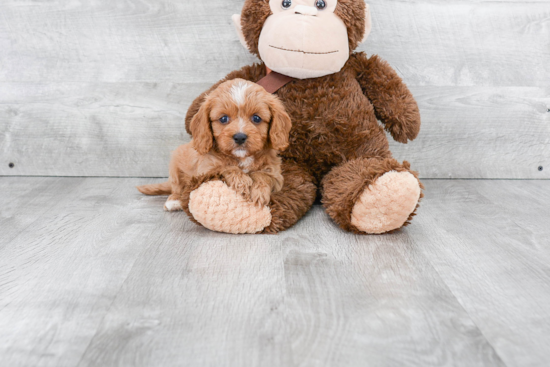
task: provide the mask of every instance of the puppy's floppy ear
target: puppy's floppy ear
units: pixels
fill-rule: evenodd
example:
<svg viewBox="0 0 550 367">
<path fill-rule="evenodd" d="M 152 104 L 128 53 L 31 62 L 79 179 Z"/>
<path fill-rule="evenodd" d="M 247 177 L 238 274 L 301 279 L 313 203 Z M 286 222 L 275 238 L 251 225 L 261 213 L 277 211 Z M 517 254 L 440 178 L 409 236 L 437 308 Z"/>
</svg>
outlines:
<svg viewBox="0 0 550 367">
<path fill-rule="evenodd" d="M 270 102 L 270 107 L 272 115 L 272 119 L 270 129 L 270 134 L 269 136 L 273 149 L 281 151 L 286 149 L 289 144 L 289 134 L 292 127 L 291 117 L 287 113 L 281 101 L 277 98 L 273 96 Z"/>
<path fill-rule="evenodd" d="M 211 101 L 207 98 L 200 108 L 196 115 L 193 118 L 190 124 L 190 129 L 193 140 L 194 147 L 199 154 L 204 154 L 208 153 L 211 149 L 213 145 L 213 138 L 211 129 L 210 124 L 210 119 L 209 117 Z"/>
</svg>

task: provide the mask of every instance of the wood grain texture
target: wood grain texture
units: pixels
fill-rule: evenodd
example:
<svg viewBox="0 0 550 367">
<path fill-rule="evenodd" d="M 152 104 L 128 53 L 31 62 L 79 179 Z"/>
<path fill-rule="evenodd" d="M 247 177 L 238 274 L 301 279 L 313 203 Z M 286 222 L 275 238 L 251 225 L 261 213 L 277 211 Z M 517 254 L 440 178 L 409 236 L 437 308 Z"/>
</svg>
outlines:
<svg viewBox="0 0 550 367">
<path fill-rule="evenodd" d="M 147 242 L 138 240 L 147 234 L 166 231 L 169 225 L 165 220 L 161 223 L 150 217 L 141 208 L 142 202 L 135 195 L 134 181 L 126 180 L 84 179 L 63 179 L 66 186 L 79 185 L 78 190 L 67 190 L 62 187 L 46 187 L 44 195 L 51 197 L 48 211 L 38 216 L 37 220 L 0 248 L 0 359 L 3 365 L 16 366 L 72 366 L 76 365 L 121 285 Z M 17 185 L 19 178 L 5 178 L 1 179 Z M 23 202 L 27 199 L 22 195 L 19 199 Z M 20 211 L 25 213 L 26 204 Z"/>
<path fill-rule="evenodd" d="M 287 306 L 286 319 L 291 331 L 294 361 L 297 366 L 432 366 L 439 365 L 490 366 L 504 366 L 500 358 L 456 300 L 435 270 L 405 232 L 384 236 L 359 236 L 342 232 L 318 206 L 297 228 L 301 236 L 284 244 L 285 257 L 284 261 L 287 292 L 286 302 Z"/>
<path fill-rule="evenodd" d="M 152 180 L 136 179 L 56 178 L 0 178 L 0 201 L 16 209 L 9 215 L 15 219 L 33 208 L 28 193 L 41 190 L 48 210 L 36 215 L 33 222 L 0 246 L 0 361 L 8 366 L 181 366 L 459 366 L 542 366 L 548 361 L 550 281 L 548 234 L 550 184 L 546 181 L 427 181 L 426 197 L 412 226 L 387 236 L 358 236 L 340 231 L 318 205 L 293 229 L 275 236 L 219 234 L 194 225 L 183 214 L 162 212 L 163 197 L 142 197 L 133 187 Z M 15 222 L 0 221 L 0 233 Z M 11 189 L 20 183 L 21 191 Z"/>
<path fill-rule="evenodd" d="M 180 213 L 171 218 L 178 218 L 171 230 L 163 234 L 161 238 L 150 238 L 150 246 L 137 262 L 86 351 L 79 365 L 90 366 L 131 365 L 136 366 L 174 366 L 185 365 L 210 366 L 293 366 L 289 337 L 280 313 L 284 309 L 285 289 L 280 242 L 276 236 L 236 236 L 213 233 L 190 222 Z M 150 212 L 160 214 L 160 206 Z"/>
<path fill-rule="evenodd" d="M 114 2 L 107 0 L 48 1 L 28 3 L 8 0 L 0 4 L 0 46 L 5 50 L 0 57 L 0 81 L 55 82 L 133 82 L 137 81 L 158 82 L 213 83 L 232 70 L 255 60 L 239 43 L 231 22 L 231 15 L 239 12 L 242 7 L 242 0 L 222 1 L 218 0 L 192 1 L 160 0 L 130 0 Z"/>
<path fill-rule="evenodd" d="M 549 300 L 550 290 L 550 260 L 549 233 L 550 213 L 547 208 L 550 201 L 550 181 L 428 181 L 426 191 L 428 195 L 416 224 L 410 228 L 410 236 L 430 261 L 438 273 L 507 366 L 544 366 L 550 359 L 548 348 L 550 341 Z"/>
<path fill-rule="evenodd" d="M 230 20 L 231 14 L 240 12 L 242 0 L 219 1 L 131 0 L 115 2 L 104 0 L 60 2 L 56 1 L 33 2 L 8 0 L 0 3 L 0 171 L 0 175 L 111 176 L 165 176 L 170 150 L 190 139 L 183 131 L 183 117 L 191 101 L 210 85 L 231 71 L 256 61 L 239 43 Z M 406 147 L 395 144 L 391 147 L 399 159 L 408 159 L 424 178 L 550 178 L 549 148 L 550 128 L 550 1 L 492 1 L 372 0 L 371 4 L 374 26 L 370 39 L 359 49 L 388 60 L 414 92 L 422 111 L 423 125 L 419 139 Z"/>
<path fill-rule="evenodd" d="M 409 85 L 468 86 L 530 86 L 547 87 L 550 83 L 550 1 L 512 1 L 395 1 L 377 0 L 366 2 L 371 4 L 373 23 L 372 35 L 360 49 L 370 53 L 378 54 L 389 62 L 400 74 Z"/>
<path fill-rule="evenodd" d="M 198 227 L 177 229 L 149 249 L 136 264 L 87 350 L 81 364 L 85 366 L 128 365 L 151 366 L 175 366 L 183 364 L 206 366 L 357 366 L 372 365 L 395 366 L 433 366 L 445 363 L 468 366 L 503 366 L 499 358 L 423 256 L 411 246 L 407 236 L 374 237 L 370 238 L 345 234 L 332 224 L 320 207 L 316 207 L 298 226 L 278 236 L 231 236 L 213 233 Z"/>
<path fill-rule="evenodd" d="M 173 1 L 129 0 L 114 3 L 106 0 L 60 2 L 56 1 L 31 2 L 8 0 L 0 5 L 0 175 L 121 176 L 165 176 L 170 150 L 190 139 L 183 133 L 183 117 L 192 99 L 229 72 L 256 61 L 240 46 L 229 17 L 241 10 L 242 0 Z M 549 178 L 550 104 L 550 1 L 400 1 L 370 0 L 374 26 L 370 39 L 359 49 L 386 58 L 409 85 L 419 101 L 424 123 L 420 138 L 408 146 L 392 146 L 397 158 L 409 160 L 424 178 Z"/>
<path fill-rule="evenodd" d="M 418 101 L 422 117 L 422 127 L 418 139 L 404 146 L 390 139 L 391 150 L 398 159 L 411 161 L 413 167 L 425 178 L 513 178 L 550 179 L 550 114 L 547 109 L 550 104 L 550 88 L 454 87 L 413 87 L 412 91 Z"/>
<path fill-rule="evenodd" d="M 8 83 L 0 85 L 0 99 L 9 100 L 8 104 L 0 106 L 0 119 L 7 122 L 0 125 L 1 165 L 0 174 L 9 175 L 105 176 L 167 176 L 170 151 L 189 140 L 184 121 L 186 109 L 195 97 L 207 88 L 208 83 L 194 86 L 178 84 L 136 83 L 97 84 L 75 83 L 58 83 L 34 84 Z M 14 168 L 9 168 L 8 162 L 14 163 Z"/>
<path fill-rule="evenodd" d="M 8 122 L 0 125 L 0 144 L 3 148 L 0 152 L 0 175 L 117 176 L 160 177 L 167 176 L 170 151 L 190 140 L 184 129 L 184 118 L 186 109 L 196 95 L 208 87 L 206 83 L 197 85 L 145 83 L 85 84 L 81 83 L 57 84 L 0 83 L 0 99 L 8 100 L 6 105 L 0 105 L 0 119 Z M 413 91 L 419 103 L 423 120 L 422 130 L 418 139 L 404 146 L 392 141 L 392 150 L 398 159 L 410 161 L 423 178 L 550 178 L 550 114 L 546 111 L 550 103 L 550 88 L 456 87 L 413 87 Z M 9 168 L 8 162 L 14 162 L 15 168 Z M 548 168 L 542 171 L 537 170 L 539 166 Z"/>
<path fill-rule="evenodd" d="M 60 193 L 62 192 L 69 195 L 82 184 L 84 180 L 80 179 L 76 179 L 67 181 L 61 178 L 32 178 L 23 177 L 15 179 L 0 180 L 0 191 L 2 194 L 2 200 L 0 206 L 0 245 L 0 250 L 9 243 L 18 235 L 31 226 L 45 214 L 55 208 L 56 205 L 61 205 L 65 204 L 70 200 L 67 196 L 63 197 Z"/>
<path fill-rule="evenodd" d="M 212 83 L 231 71 L 255 60 L 240 45 L 231 24 L 230 16 L 241 11 L 243 0 L 207 0 L 199 2 L 166 0 L 131 0 L 114 3 L 106 0 L 59 2 L 51 1 L 29 3 L 9 0 L 0 4 L 0 45 L 4 51 L 0 56 L 0 81 L 65 82 L 125 82 L 138 81 L 157 82 Z M 407 82 L 413 85 L 444 85 L 549 86 L 550 79 L 550 3 L 546 1 L 445 1 L 402 1 L 370 0 L 373 19 L 373 31 L 369 39 L 361 48 L 369 53 L 379 54 L 398 69 Z"/>
</svg>

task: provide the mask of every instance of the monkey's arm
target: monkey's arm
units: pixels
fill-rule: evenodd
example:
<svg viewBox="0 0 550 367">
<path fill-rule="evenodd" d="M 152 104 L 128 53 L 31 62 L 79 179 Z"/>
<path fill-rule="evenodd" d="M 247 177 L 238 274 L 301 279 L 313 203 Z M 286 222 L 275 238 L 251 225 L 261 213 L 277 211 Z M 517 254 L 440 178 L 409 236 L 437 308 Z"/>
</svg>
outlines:
<svg viewBox="0 0 550 367">
<path fill-rule="evenodd" d="M 235 79 L 239 78 L 254 82 L 256 82 L 265 76 L 265 66 L 262 64 L 256 64 L 252 65 L 246 66 L 239 70 L 229 73 L 226 77 L 214 84 L 211 88 L 204 92 L 198 97 L 193 101 L 187 112 L 185 120 L 185 124 L 187 133 L 191 135 L 190 128 L 189 130 L 190 123 L 193 118 L 197 113 L 204 101 L 207 95 L 217 88 L 220 84 L 226 81 Z"/>
<path fill-rule="evenodd" d="M 397 74 L 388 64 L 376 55 L 369 58 L 363 53 L 358 53 L 353 55 L 357 74 L 357 79 L 364 93 L 369 99 L 374 107 L 376 116 L 385 126 L 386 131 L 388 131 L 396 141 L 403 143 L 416 138 L 420 130 L 421 122 L 418 106 L 410 91 Z"/>
</svg>

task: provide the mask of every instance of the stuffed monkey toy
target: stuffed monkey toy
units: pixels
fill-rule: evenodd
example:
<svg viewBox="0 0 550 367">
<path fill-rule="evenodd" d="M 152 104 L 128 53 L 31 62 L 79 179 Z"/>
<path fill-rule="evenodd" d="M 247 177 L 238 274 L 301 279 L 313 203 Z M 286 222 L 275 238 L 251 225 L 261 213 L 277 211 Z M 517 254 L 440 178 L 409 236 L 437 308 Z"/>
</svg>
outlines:
<svg viewBox="0 0 550 367">
<path fill-rule="evenodd" d="M 239 78 L 258 83 L 279 96 L 292 120 L 289 148 L 282 152 L 284 184 L 283 190 L 273 194 L 269 206 L 257 207 L 245 202 L 226 186 L 220 177 L 204 176 L 195 179 L 182 195 L 183 208 L 194 222 L 213 230 L 231 233 L 276 233 L 292 226 L 309 210 L 319 194 L 327 214 L 344 230 L 366 234 L 380 234 L 390 232 L 409 224 L 421 199 L 423 187 L 407 161 L 400 163 L 392 157 L 384 128 L 397 142 L 405 143 L 416 138 L 421 124 L 418 106 L 410 92 L 395 71 L 384 61 L 377 56 L 370 57 L 353 51 L 367 38 L 371 28 L 369 8 L 362 0 L 246 0 L 241 14 L 233 17 L 241 43 L 263 62 L 232 72 L 209 90 L 215 89 L 222 81 Z M 193 102 L 186 115 L 186 129 L 191 135 L 190 122 L 205 100 L 208 90 Z"/>
</svg>

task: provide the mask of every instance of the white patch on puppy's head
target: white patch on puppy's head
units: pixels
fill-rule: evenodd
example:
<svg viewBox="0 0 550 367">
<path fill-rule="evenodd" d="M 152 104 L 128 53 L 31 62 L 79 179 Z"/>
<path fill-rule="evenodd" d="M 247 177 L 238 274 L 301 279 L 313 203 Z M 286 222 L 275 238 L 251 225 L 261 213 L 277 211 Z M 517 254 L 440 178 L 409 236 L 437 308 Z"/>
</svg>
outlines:
<svg viewBox="0 0 550 367">
<path fill-rule="evenodd" d="M 250 85 L 246 82 L 245 81 L 241 81 L 232 86 L 230 93 L 231 93 L 231 96 L 235 103 L 239 106 L 243 105 L 245 103 L 246 95 L 246 91 Z"/>
<path fill-rule="evenodd" d="M 244 133 L 244 130 L 246 126 L 246 122 L 243 120 L 245 119 L 239 118 L 238 123 L 239 121 L 239 131 L 240 133 Z"/>
</svg>

